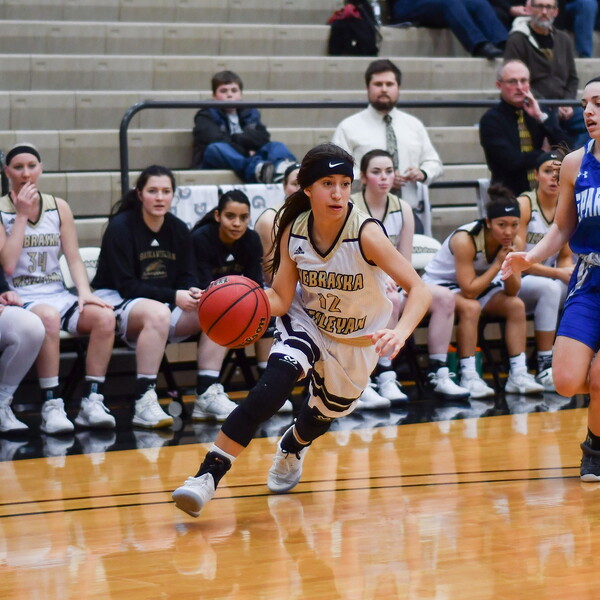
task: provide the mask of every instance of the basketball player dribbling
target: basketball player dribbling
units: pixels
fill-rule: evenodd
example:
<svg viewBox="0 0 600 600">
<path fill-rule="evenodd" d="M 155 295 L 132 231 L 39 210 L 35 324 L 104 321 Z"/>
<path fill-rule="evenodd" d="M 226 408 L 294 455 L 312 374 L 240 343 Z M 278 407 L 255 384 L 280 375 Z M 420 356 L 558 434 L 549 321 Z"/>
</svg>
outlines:
<svg viewBox="0 0 600 600">
<path fill-rule="evenodd" d="M 597 353 L 600 347 L 600 229 L 600 116 L 600 76 L 585 84 L 582 101 L 585 124 L 591 139 L 585 146 L 567 155 L 563 161 L 560 171 L 560 191 L 554 222 L 542 240 L 529 251 L 507 254 L 502 271 L 505 278 L 522 271 L 558 252 L 566 242 L 579 257 L 569 284 L 569 288 L 554 347 L 553 360 L 553 377 L 556 391 L 564 396 L 589 393 L 588 433 L 581 447 L 583 453 L 579 477 L 584 481 L 600 481 L 600 360 Z"/>
<path fill-rule="evenodd" d="M 304 458 L 311 442 L 328 431 L 333 419 L 352 413 L 381 354 L 395 356 L 424 315 L 431 302 L 431 294 L 410 264 L 394 247 L 377 221 L 355 210 L 349 201 L 353 176 L 353 158 L 334 144 L 322 144 L 310 150 L 304 158 L 298 174 L 300 189 L 287 198 L 277 218 L 274 251 L 271 268 L 274 274 L 271 288 L 266 290 L 273 314 L 277 316 L 277 334 L 265 372 L 243 402 L 228 416 L 212 447 L 205 457 L 196 476 L 188 478 L 172 495 L 177 507 L 195 517 L 214 494 L 216 487 L 235 459 L 251 441 L 259 425 L 276 413 L 289 396 L 296 381 L 310 372 L 310 391 L 295 422 L 284 434 L 279 442 L 267 482 L 269 489 L 277 493 L 287 492 L 299 482 Z M 392 307 L 385 292 L 386 273 L 408 293 L 407 303 L 398 324 L 392 329 L 386 328 Z"/>
</svg>

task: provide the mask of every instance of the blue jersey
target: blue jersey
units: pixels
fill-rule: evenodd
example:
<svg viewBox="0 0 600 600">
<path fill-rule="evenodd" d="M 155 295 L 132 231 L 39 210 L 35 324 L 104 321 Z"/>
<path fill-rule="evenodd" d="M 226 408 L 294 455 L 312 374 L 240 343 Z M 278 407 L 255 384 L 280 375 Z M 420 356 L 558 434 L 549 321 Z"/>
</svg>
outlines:
<svg viewBox="0 0 600 600">
<path fill-rule="evenodd" d="M 594 140 L 586 144 L 583 158 L 576 178 L 574 190 L 578 223 L 570 241 L 570 246 L 574 253 L 578 254 L 579 258 L 570 280 L 569 289 L 560 323 L 556 335 L 575 339 L 586 345 L 596 352 L 600 349 L 600 312 L 598 308 L 600 301 L 600 162 L 593 156 Z"/>
<path fill-rule="evenodd" d="M 580 255 L 600 253 L 600 162 L 593 156 L 594 141 L 590 140 L 586 145 L 584 154 L 579 171 L 576 178 L 574 191 L 578 223 L 569 243 L 573 252 Z"/>
</svg>

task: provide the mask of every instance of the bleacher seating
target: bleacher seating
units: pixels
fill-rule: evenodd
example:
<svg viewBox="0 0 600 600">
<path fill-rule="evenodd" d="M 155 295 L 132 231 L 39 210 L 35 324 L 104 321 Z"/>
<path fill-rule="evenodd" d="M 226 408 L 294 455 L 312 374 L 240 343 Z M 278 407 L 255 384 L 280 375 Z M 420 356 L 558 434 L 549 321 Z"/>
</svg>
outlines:
<svg viewBox="0 0 600 600">
<path fill-rule="evenodd" d="M 237 71 L 245 82 L 244 100 L 347 100 L 367 102 L 363 74 L 371 57 L 328 57 L 326 51 L 329 28 L 326 21 L 342 0 L 171 0 L 5 0 L 0 5 L 0 149 L 5 150 L 16 141 L 31 141 L 39 147 L 44 161 L 43 189 L 67 199 L 75 214 L 81 246 L 97 246 L 111 206 L 120 196 L 118 129 L 125 110 L 141 100 L 210 100 L 210 76 L 221 68 Z M 471 58 L 448 30 L 384 27 L 380 56 L 392 58 L 403 70 L 401 101 L 497 99 L 494 62 Z M 239 183 L 232 172 L 190 170 L 193 110 L 144 110 L 133 118 L 128 136 L 132 182 L 140 169 L 153 162 L 163 163 L 175 170 L 180 186 Z M 484 108 L 407 109 L 425 123 L 444 162 L 444 181 L 482 179 L 489 176 L 478 138 L 477 124 Z M 263 109 L 263 117 L 274 137 L 286 142 L 301 157 L 313 144 L 329 139 L 335 125 L 355 109 L 299 110 Z M 478 216 L 475 189 L 431 189 L 432 233 L 440 241 L 455 227 Z M 600 72 L 599 59 L 576 61 L 582 83 Z"/>
<path fill-rule="evenodd" d="M 325 52 L 329 28 L 324 23 L 339 2 L 303 2 L 301 8 L 286 0 L 273 3 L 201 0 L 166 3 L 149 0 L 75 1 L 7 0 L 0 7 L 0 52 L 5 56 L 0 65 L 0 148 L 7 148 L 17 140 L 28 140 L 39 146 L 45 162 L 45 187 L 71 202 L 83 244 L 98 244 L 103 218 L 120 194 L 118 130 L 122 116 L 130 106 L 143 99 L 172 100 L 200 100 L 210 98 L 209 79 L 215 70 L 229 68 L 238 71 L 245 81 L 245 100 L 365 100 L 363 72 L 371 58 L 327 57 Z M 468 57 L 449 31 L 384 27 L 381 56 L 390 56 L 403 68 L 402 100 L 496 99 L 493 62 Z M 192 110 L 144 110 L 134 117 L 129 133 L 130 167 L 136 171 L 152 162 L 164 163 L 176 170 L 181 185 L 236 183 L 237 177 L 228 171 L 190 171 Z M 482 108 L 411 109 L 426 124 L 445 165 L 444 180 L 485 178 L 487 173 L 476 127 Z M 328 139 L 335 125 L 354 109 L 293 110 L 267 109 L 262 112 L 274 138 L 285 142 L 300 156 L 315 143 Z M 455 226 L 476 215 L 471 190 L 431 190 L 433 232 L 441 239 Z M 597 60 L 578 61 L 582 79 L 596 71 Z"/>
<path fill-rule="evenodd" d="M 78 130 L 0 131 L 0 147 L 9 148 L 19 139 L 25 138 L 35 144 L 42 154 L 45 167 L 54 171 L 65 172 L 84 172 L 90 170 L 90 155 L 94 156 L 94 163 L 103 165 L 108 170 L 119 170 L 118 135 L 117 130 L 97 129 Z M 130 167 L 137 170 L 142 169 L 153 161 L 162 164 L 169 163 L 180 169 L 189 164 L 192 145 L 192 135 L 189 128 L 181 129 L 129 129 L 129 159 Z M 452 157 L 460 153 L 465 163 L 477 163 L 481 158 L 477 127 L 429 127 L 429 134 L 444 163 L 452 162 Z M 269 127 L 272 138 L 284 142 L 297 156 L 302 156 L 310 147 L 331 140 L 334 127 Z"/>
<path fill-rule="evenodd" d="M 209 80 L 214 71 L 227 68 L 239 72 L 245 83 L 245 100 L 343 100 L 366 101 L 363 72 L 371 57 L 326 57 L 329 29 L 325 21 L 340 4 L 339 0 L 302 1 L 180 0 L 168 3 L 151 0 L 4 0 L 0 10 L 0 148 L 7 148 L 17 141 L 29 140 L 41 149 L 45 168 L 43 188 L 67 199 L 74 210 L 82 245 L 98 244 L 105 215 L 120 195 L 118 128 L 126 109 L 142 99 L 173 100 L 210 99 Z M 494 67 L 489 61 L 469 58 L 450 32 L 384 27 L 381 56 L 390 56 L 403 68 L 402 100 L 495 99 L 496 93 L 493 85 Z M 129 132 L 130 168 L 136 171 L 153 162 L 164 163 L 175 169 L 181 185 L 237 183 L 233 172 L 190 170 L 193 110 L 144 110 L 133 118 Z M 476 127 L 482 109 L 414 109 L 410 111 L 425 122 L 445 164 L 445 179 L 476 179 L 487 175 Z M 266 109 L 262 113 L 275 139 L 285 141 L 300 158 L 311 146 L 329 138 L 336 124 L 355 109 L 297 110 Z M 442 238 L 450 227 L 475 215 L 473 194 L 458 190 L 431 190 L 434 234 Z"/>
</svg>

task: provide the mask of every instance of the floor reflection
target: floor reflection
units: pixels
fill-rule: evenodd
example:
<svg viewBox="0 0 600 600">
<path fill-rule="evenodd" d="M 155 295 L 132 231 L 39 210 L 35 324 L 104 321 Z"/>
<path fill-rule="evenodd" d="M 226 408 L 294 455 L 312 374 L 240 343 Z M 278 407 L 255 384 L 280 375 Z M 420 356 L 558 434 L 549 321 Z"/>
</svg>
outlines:
<svg viewBox="0 0 600 600">
<path fill-rule="evenodd" d="M 213 442 L 220 428 L 220 423 L 199 423 L 177 417 L 173 428 L 158 431 L 132 428 L 129 402 L 116 397 L 107 398 L 107 403 L 117 420 L 117 431 L 81 430 L 69 435 L 51 436 L 39 433 L 40 415 L 34 406 L 20 407 L 20 418 L 29 425 L 30 430 L 24 434 L 0 434 L 0 461 L 47 457 L 52 457 L 58 461 L 68 455 L 99 453 L 117 450 L 159 448 L 163 446 Z M 587 406 L 589 400 L 586 395 L 567 398 L 551 393 L 530 396 L 507 394 L 488 399 L 451 402 L 443 402 L 430 398 L 419 399 L 417 389 L 406 385 L 410 401 L 382 411 L 358 411 L 333 423 L 331 431 L 343 432 L 425 422 L 443 422 L 509 414 L 516 415 L 537 412 L 550 412 Z M 274 416 L 260 427 L 256 437 L 278 437 L 288 427 L 293 417 L 290 413 L 282 413 Z M 192 396 L 188 396 L 186 406 L 191 409 Z M 364 431 L 363 436 L 373 435 Z"/>
<path fill-rule="evenodd" d="M 5 461 L 45 454 L 49 459 L 27 463 L 17 460 L 1 464 L 3 492 L 0 544 L 2 598 L 145 598 L 207 598 L 366 599 L 381 598 L 489 600 L 508 597 L 548 600 L 594 598 L 600 555 L 594 551 L 600 517 L 600 485 L 581 484 L 578 477 L 579 449 L 573 434 L 585 428 L 586 412 L 569 409 L 586 405 L 586 398 L 567 399 L 548 394 L 540 397 L 509 396 L 487 400 L 440 404 L 433 401 L 413 401 L 391 410 L 355 413 L 339 421 L 309 452 L 302 480 L 292 494 L 269 495 L 264 483 L 275 442 L 259 439 L 243 453 L 197 521 L 173 508 L 169 493 L 199 456 L 193 443 L 213 441 L 219 425 L 184 422 L 177 430 L 155 432 L 128 428 L 124 413 L 115 432 L 79 431 L 70 436 L 34 436 L 0 440 L 0 450 Z M 277 415 L 262 426 L 259 436 L 278 436 L 290 422 L 290 414 Z M 121 456 L 110 451 L 124 447 L 144 449 Z"/>
</svg>

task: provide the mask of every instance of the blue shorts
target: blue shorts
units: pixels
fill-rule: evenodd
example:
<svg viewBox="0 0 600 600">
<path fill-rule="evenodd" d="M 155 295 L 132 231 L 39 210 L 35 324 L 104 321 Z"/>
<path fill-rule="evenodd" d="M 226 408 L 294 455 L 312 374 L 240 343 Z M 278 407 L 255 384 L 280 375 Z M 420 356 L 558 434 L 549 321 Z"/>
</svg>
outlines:
<svg viewBox="0 0 600 600">
<path fill-rule="evenodd" d="M 581 342 L 589 347 L 596 353 L 600 348 L 600 292 L 596 291 L 589 290 L 576 293 L 567 300 L 563 312 L 557 332 L 557 336 L 562 336 L 571 338 Z"/>
</svg>

